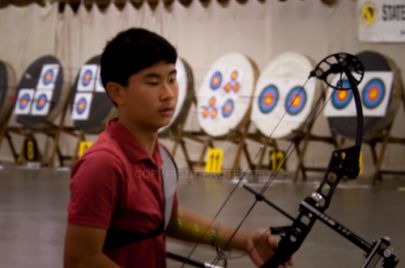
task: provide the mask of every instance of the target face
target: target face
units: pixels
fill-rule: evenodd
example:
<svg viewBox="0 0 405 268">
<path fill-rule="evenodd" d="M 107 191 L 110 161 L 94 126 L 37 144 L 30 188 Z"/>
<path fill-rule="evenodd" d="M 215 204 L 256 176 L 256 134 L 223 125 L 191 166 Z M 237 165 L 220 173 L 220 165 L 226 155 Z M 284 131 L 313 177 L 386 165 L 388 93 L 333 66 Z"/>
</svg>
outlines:
<svg viewBox="0 0 405 268">
<path fill-rule="evenodd" d="M 73 107 L 72 119 L 77 120 L 87 120 L 89 117 L 91 104 L 93 96 L 93 94 L 91 93 L 77 93 L 75 96 Z"/>
<path fill-rule="evenodd" d="M 279 98 L 279 92 L 276 86 L 272 85 L 269 85 L 263 89 L 259 96 L 259 103 L 258 105 L 261 112 L 266 114 L 271 112 L 276 106 L 278 102 Z"/>
<path fill-rule="evenodd" d="M 387 59 L 383 55 L 373 51 L 365 51 L 356 55 L 362 63 L 365 71 L 362 80 L 357 86 L 359 93 L 364 118 L 363 131 L 363 139 L 366 141 L 380 134 L 393 120 L 401 102 L 399 97 L 402 90 L 401 72 L 392 59 Z M 352 91 L 342 92 L 336 93 L 329 89 L 326 96 L 332 96 L 332 101 L 325 106 L 324 113 L 328 120 L 330 126 L 333 131 L 345 137 L 352 138 L 356 138 L 357 111 Z M 339 79 L 340 75 L 336 75 L 335 82 Z M 345 87 L 349 87 L 347 81 Z"/>
<path fill-rule="evenodd" d="M 301 112 L 303 109 L 306 103 L 307 99 L 305 89 L 301 87 L 295 87 L 288 93 L 285 104 L 285 108 L 287 112 L 291 115 L 295 115 Z"/>
<path fill-rule="evenodd" d="M 86 70 L 81 79 L 81 82 L 84 87 L 88 86 L 91 82 L 93 78 L 93 72 L 90 70 Z"/>
<path fill-rule="evenodd" d="M 362 93 L 362 98 L 363 104 L 366 108 L 373 109 L 379 106 L 382 102 L 384 98 L 385 94 L 385 87 L 384 83 L 381 79 L 375 78 L 369 81 L 365 86 Z"/>
<path fill-rule="evenodd" d="M 57 78 L 60 66 L 57 64 L 43 64 L 39 80 L 36 88 L 39 90 L 53 90 L 55 86 L 56 78 Z"/>
<path fill-rule="evenodd" d="M 35 108 L 38 110 L 43 110 L 46 105 L 49 101 L 46 95 L 45 94 L 41 94 L 38 98 L 35 103 Z"/>
<path fill-rule="evenodd" d="M 77 91 L 82 92 L 90 92 L 94 90 L 97 78 L 96 78 L 98 66 L 95 64 L 85 64 L 80 70 L 78 86 L 77 87 Z"/>
<path fill-rule="evenodd" d="M 247 116 L 252 99 L 252 94 L 254 87 L 255 78 L 253 66 L 250 60 L 241 54 L 233 53 L 225 55 L 216 61 L 211 67 L 209 71 L 205 76 L 197 96 L 198 108 L 198 117 L 200 125 L 205 132 L 211 136 L 221 136 L 227 134 L 231 129 L 235 129 L 242 124 Z"/>
<path fill-rule="evenodd" d="M 348 81 L 343 81 L 342 86 L 342 90 L 334 90 L 331 98 L 332 104 L 336 109 L 342 109 L 346 108 L 351 101 L 353 97 L 353 94 L 351 90 L 350 89 L 350 85 Z"/>
<path fill-rule="evenodd" d="M 86 110 L 89 104 L 87 101 L 87 99 L 83 97 L 81 97 L 78 101 L 76 105 L 76 108 L 77 114 L 82 115 Z"/>
<path fill-rule="evenodd" d="M 256 87 L 255 100 L 251 116 L 252 121 L 260 132 L 267 137 L 276 138 L 281 138 L 292 137 L 304 124 L 317 100 L 321 94 L 321 90 L 318 83 L 313 79 L 306 81 L 309 73 L 314 67 L 309 58 L 300 54 L 292 52 L 288 52 L 279 55 L 263 70 Z M 302 85 L 306 82 L 305 89 Z"/>
<path fill-rule="evenodd" d="M 214 73 L 213 73 L 210 79 L 210 87 L 212 90 L 216 90 L 219 89 L 222 83 L 222 76 L 221 72 L 217 71 Z"/>
<path fill-rule="evenodd" d="M 26 115 L 30 113 L 31 109 L 31 105 L 34 95 L 34 89 L 20 89 L 19 93 L 18 94 L 17 100 L 14 111 L 14 114 L 19 115 Z"/>
<path fill-rule="evenodd" d="M 46 90 L 37 90 L 35 93 L 34 101 L 32 109 L 31 114 L 35 116 L 44 116 L 48 114 L 49 113 L 52 96 L 52 91 Z"/>
<path fill-rule="evenodd" d="M 230 117 L 233 112 L 234 108 L 234 101 L 232 99 L 228 99 L 224 104 L 222 108 L 222 114 L 224 118 Z"/>
</svg>

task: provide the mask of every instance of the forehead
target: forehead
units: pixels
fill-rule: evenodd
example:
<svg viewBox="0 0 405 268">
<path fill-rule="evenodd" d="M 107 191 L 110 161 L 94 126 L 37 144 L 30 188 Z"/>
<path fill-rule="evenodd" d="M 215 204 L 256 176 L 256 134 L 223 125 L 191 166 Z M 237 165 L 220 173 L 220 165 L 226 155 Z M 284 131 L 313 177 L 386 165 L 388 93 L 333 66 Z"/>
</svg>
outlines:
<svg viewBox="0 0 405 268">
<path fill-rule="evenodd" d="M 162 61 L 160 62 L 155 64 L 142 70 L 139 72 L 137 73 L 141 76 L 156 75 L 162 76 L 160 75 L 167 75 L 172 73 L 176 71 L 175 64 L 171 63 L 167 63 L 167 62 Z"/>
</svg>

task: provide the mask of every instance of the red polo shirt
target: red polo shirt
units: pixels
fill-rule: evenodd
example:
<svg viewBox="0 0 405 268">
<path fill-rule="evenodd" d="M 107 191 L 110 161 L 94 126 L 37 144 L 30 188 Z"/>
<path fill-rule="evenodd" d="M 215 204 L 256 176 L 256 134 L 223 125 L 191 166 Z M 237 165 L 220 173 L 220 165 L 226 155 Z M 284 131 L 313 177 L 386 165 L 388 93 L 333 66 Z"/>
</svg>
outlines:
<svg viewBox="0 0 405 268">
<path fill-rule="evenodd" d="M 71 182 L 71 197 L 68 209 L 68 223 L 106 229 L 112 227 L 116 229 L 127 230 L 139 233 L 147 233 L 153 230 L 162 222 L 164 215 L 164 195 L 160 170 L 162 162 L 157 144 L 151 159 L 143 148 L 124 126 L 114 120 L 109 122 L 107 130 L 101 134 L 95 143 L 76 164 L 73 170 Z M 153 238 L 118 247 L 104 249 L 105 254 L 121 266 L 127 268 L 138 267 L 159 268 L 166 267 L 166 260 L 165 236 L 162 234 Z M 177 199 L 175 199 L 175 205 L 177 205 Z"/>
</svg>

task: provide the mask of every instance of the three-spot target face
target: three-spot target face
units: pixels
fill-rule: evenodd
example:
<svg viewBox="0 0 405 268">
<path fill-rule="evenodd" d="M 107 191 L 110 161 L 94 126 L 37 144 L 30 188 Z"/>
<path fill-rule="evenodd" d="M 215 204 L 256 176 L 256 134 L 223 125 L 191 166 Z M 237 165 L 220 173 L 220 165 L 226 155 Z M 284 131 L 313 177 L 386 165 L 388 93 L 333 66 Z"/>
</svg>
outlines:
<svg viewBox="0 0 405 268">
<path fill-rule="evenodd" d="M 251 102 L 253 89 L 255 78 L 253 65 L 251 61 L 241 54 L 233 53 L 225 55 L 216 61 L 211 67 L 209 71 L 204 78 L 197 97 L 198 107 L 198 117 L 200 125 L 205 132 L 211 136 L 221 136 L 226 134 L 232 129 L 234 129 L 246 122 L 247 116 Z"/>
<path fill-rule="evenodd" d="M 278 88 L 274 85 L 269 85 L 263 89 L 259 96 L 258 103 L 259 101 L 258 106 L 261 112 L 265 114 L 266 114 L 272 111 L 276 106 L 278 102 L 279 98 L 279 93 Z"/>
<path fill-rule="evenodd" d="M 384 82 L 380 79 L 378 78 L 374 78 L 367 82 L 367 83 L 364 87 L 362 94 L 362 98 L 363 104 L 366 108 L 373 109 L 379 106 L 382 102 L 384 98 L 385 94 L 385 87 Z"/>
<path fill-rule="evenodd" d="M 314 79 L 307 81 L 305 88 L 302 86 L 306 81 L 309 73 L 313 68 L 312 62 L 306 57 L 298 53 L 288 52 L 278 56 L 263 70 L 256 87 L 255 100 L 252 111 L 251 118 L 260 132 L 267 137 L 276 138 L 281 138 L 292 137 L 294 130 L 299 130 L 306 120 L 316 100 L 320 95 L 320 90 L 319 86 Z"/>
</svg>

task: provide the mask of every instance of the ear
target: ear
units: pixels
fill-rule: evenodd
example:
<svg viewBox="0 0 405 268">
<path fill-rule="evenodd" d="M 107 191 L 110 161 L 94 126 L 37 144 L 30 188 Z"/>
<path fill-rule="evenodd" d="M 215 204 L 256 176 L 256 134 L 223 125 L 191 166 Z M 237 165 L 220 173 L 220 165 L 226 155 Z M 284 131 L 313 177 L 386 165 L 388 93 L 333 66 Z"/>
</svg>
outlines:
<svg viewBox="0 0 405 268">
<path fill-rule="evenodd" d="M 123 87 L 119 84 L 115 82 L 108 82 L 106 86 L 106 90 L 109 96 L 114 103 L 118 106 L 122 105 L 123 104 L 123 100 L 125 99 L 123 95 Z"/>
</svg>

